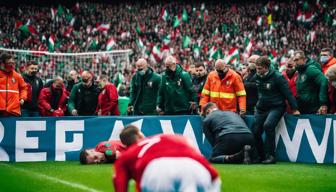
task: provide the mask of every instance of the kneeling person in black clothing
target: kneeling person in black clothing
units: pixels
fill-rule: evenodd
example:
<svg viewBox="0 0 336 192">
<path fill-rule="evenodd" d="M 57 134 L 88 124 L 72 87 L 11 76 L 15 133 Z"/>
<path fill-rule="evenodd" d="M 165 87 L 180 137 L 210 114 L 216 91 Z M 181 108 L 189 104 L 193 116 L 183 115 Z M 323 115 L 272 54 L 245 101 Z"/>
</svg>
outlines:
<svg viewBox="0 0 336 192">
<path fill-rule="evenodd" d="M 253 153 L 255 144 L 254 138 L 251 132 L 242 118 L 237 114 L 233 112 L 229 111 L 224 111 L 218 110 L 216 103 L 209 102 L 204 106 L 203 110 L 203 114 L 206 116 L 203 122 L 203 131 L 207 139 L 213 148 L 212 154 L 209 162 L 216 163 L 243 163 L 248 164 L 252 162 Z"/>
</svg>

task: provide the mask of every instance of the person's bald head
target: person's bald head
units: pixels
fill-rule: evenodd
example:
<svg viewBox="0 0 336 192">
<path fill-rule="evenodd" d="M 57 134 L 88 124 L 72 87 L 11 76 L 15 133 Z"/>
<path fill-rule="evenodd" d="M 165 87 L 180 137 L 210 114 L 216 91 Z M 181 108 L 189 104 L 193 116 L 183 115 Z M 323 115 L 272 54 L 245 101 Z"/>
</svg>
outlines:
<svg viewBox="0 0 336 192">
<path fill-rule="evenodd" d="M 54 79 L 53 86 L 54 88 L 60 90 L 63 88 L 63 78 L 59 76 L 58 76 Z"/>
<path fill-rule="evenodd" d="M 216 59 L 215 65 L 215 69 L 218 70 L 226 70 L 227 66 L 228 67 L 224 60 L 222 59 L 218 59 L 217 61 Z"/>
<path fill-rule="evenodd" d="M 81 75 L 82 81 L 84 86 L 86 87 L 90 87 L 92 84 L 93 75 L 88 71 L 83 71 Z"/>
<path fill-rule="evenodd" d="M 247 61 L 248 61 L 248 68 L 251 70 L 253 70 L 257 67 L 255 66 L 257 59 L 261 56 L 257 55 L 253 55 L 249 57 Z"/>
<path fill-rule="evenodd" d="M 138 61 L 137 59 L 136 65 L 136 69 L 139 71 L 144 70 L 142 71 L 146 71 L 148 67 L 148 64 L 146 60 L 142 58 L 141 57 Z"/>
<path fill-rule="evenodd" d="M 176 67 L 176 60 L 173 56 L 169 55 L 170 56 L 167 56 L 164 62 L 165 65 L 167 69 L 169 68 L 170 70 L 175 71 Z"/>
</svg>

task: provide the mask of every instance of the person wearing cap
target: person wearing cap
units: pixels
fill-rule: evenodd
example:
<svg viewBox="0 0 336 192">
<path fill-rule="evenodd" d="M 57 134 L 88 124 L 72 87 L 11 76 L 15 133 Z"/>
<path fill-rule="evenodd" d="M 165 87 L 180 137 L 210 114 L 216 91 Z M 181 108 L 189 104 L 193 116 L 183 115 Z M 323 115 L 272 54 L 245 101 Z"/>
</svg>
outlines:
<svg viewBox="0 0 336 192">
<path fill-rule="evenodd" d="M 234 71 L 235 70 L 230 69 L 223 59 L 218 59 L 215 63 L 215 71 L 210 72 L 208 76 L 202 91 L 200 103 L 201 109 L 209 102 L 213 102 L 217 104 L 218 108 L 221 110 L 225 110 L 229 111 L 236 112 L 243 116 L 246 114 L 246 94 L 243 82 L 241 76 Z"/>
<path fill-rule="evenodd" d="M 67 109 L 67 103 L 69 95 L 69 93 L 66 89 L 64 85 L 63 80 L 61 77 L 56 77 L 53 81 L 53 83 L 48 87 L 43 88 L 40 93 L 38 99 L 38 106 L 41 116 L 51 116 L 55 117 L 64 116 L 65 113 Z"/>
<path fill-rule="evenodd" d="M 299 115 L 298 106 L 294 97 L 285 78 L 277 71 L 270 69 L 271 60 L 266 56 L 262 56 L 256 60 L 256 70 L 257 74 L 256 83 L 258 91 L 258 101 L 256 105 L 255 124 L 253 131 L 255 138 L 257 146 L 258 153 L 260 158 L 264 164 L 272 164 L 276 162 L 275 155 L 275 128 L 278 123 L 284 114 L 286 109 L 286 100 L 287 100 L 292 110 L 294 115 Z M 266 135 L 265 143 L 263 145 L 262 134 L 264 131 Z M 265 147 L 266 160 L 264 154 L 264 149 Z"/>
</svg>

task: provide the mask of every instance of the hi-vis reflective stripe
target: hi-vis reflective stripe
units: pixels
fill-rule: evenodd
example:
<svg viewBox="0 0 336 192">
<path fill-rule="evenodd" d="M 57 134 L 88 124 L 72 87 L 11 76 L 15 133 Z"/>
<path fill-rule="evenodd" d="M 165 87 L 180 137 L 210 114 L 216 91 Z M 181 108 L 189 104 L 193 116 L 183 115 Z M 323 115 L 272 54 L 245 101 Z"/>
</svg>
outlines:
<svg viewBox="0 0 336 192">
<path fill-rule="evenodd" d="M 211 92 L 205 89 L 203 89 L 202 92 L 202 94 L 209 95 L 210 93 Z"/>
<path fill-rule="evenodd" d="M 209 91 L 205 89 L 203 89 L 202 92 L 202 94 L 209 95 L 211 96 L 209 97 L 218 98 L 228 98 L 230 99 L 235 98 L 236 95 L 234 93 L 220 92 L 215 92 Z"/>
<path fill-rule="evenodd" d="M 15 90 L 0 90 L 0 92 L 6 92 L 19 93 L 19 91 Z"/>
<path fill-rule="evenodd" d="M 239 96 L 245 96 L 246 94 L 245 90 L 240 91 L 236 92 L 236 95 Z"/>
</svg>

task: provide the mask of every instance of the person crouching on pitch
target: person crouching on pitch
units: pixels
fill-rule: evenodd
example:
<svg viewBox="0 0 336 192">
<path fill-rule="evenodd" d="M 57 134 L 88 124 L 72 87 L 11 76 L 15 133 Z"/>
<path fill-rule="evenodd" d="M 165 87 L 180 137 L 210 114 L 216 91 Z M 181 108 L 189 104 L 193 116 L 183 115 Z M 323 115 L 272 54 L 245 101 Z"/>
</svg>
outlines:
<svg viewBox="0 0 336 192">
<path fill-rule="evenodd" d="M 207 139 L 213 148 L 211 156 L 209 160 L 213 163 L 241 163 L 248 164 L 253 162 L 253 157 L 255 154 L 255 141 L 253 136 L 251 132 L 242 118 L 237 114 L 231 111 L 224 111 L 218 110 L 216 103 L 208 102 L 203 108 L 203 115 L 205 115 L 205 119 L 203 121 L 203 131 Z"/>
</svg>

